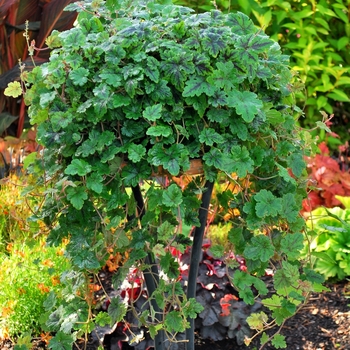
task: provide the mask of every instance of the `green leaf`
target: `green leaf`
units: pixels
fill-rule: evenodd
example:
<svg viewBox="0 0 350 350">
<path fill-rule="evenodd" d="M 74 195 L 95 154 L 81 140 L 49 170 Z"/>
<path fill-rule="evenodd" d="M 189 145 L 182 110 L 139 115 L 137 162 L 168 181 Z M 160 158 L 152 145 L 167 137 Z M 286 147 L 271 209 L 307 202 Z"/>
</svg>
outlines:
<svg viewBox="0 0 350 350">
<path fill-rule="evenodd" d="M 335 101 L 345 102 L 349 102 L 350 100 L 348 96 L 344 91 L 337 89 L 333 89 L 332 92 L 328 93 L 327 96 L 329 98 L 333 99 Z"/>
<path fill-rule="evenodd" d="M 210 248 L 210 252 L 211 252 L 214 258 L 222 258 L 224 255 L 225 251 L 225 247 L 222 245 L 212 245 Z"/>
<path fill-rule="evenodd" d="M 295 284 L 298 280 L 300 276 L 298 269 L 298 267 L 289 263 L 283 260 L 282 265 L 282 269 L 276 271 L 273 278 L 274 279 L 274 283 L 276 290 L 281 290 L 285 288 L 287 288 Z"/>
<path fill-rule="evenodd" d="M 175 259 L 170 252 L 166 252 L 163 256 L 160 256 L 159 263 L 164 273 L 171 279 L 177 279 L 179 276 L 179 264 Z"/>
<path fill-rule="evenodd" d="M 41 93 L 40 96 L 40 107 L 45 108 L 54 100 L 57 95 L 56 91 L 50 91 L 52 92 Z"/>
<path fill-rule="evenodd" d="M 272 316 L 275 318 L 276 324 L 280 326 L 283 322 L 284 321 L 292 315 L 286 308 L 280 307 L 281 308 L 276 308 L 274 311 L 273 309 Z"/>
<path fill-rule="evenodd" d="M 10 82 L 4 91 L 4 95 L 7 96 L 15 98 L 20 97 L 18 96 L 22 95 L 22 88 L 20 82 L 16 81 L 14 82 Z"/>
<path fill-rule="evenodd" d="M 250 305 L 254 305 L 255 302 L 254 295 L 251 289 L 247 287 L 246 288 L 240 289 L 239 292 L 239 296 L 246 304 Z"/>
<path fill-rule="evenodd" d="M 237 136 L 240 140 L 245 141 L 248 139 L 248 129 L 246 125 L 243 121 L 239 120 L 235 120 L 235 122 L 234 123 L 230 123 L 230 130 L 233 135 L 237 135 Z"/>
<path fill-rule="evenodd" d="M 268 316 L 264 313 L 266 312 L 262 312 L 258 313 L 254 313 L 247 317 L 246 321 L 250 327 L 251 328 L 255 330 L 263 330 L 265 325 L 266 325 L 268 320 Z"/>
<path fill-rule="evenodd" d="M 180 91 L 183 91 L 184 87 L 184 83 L 186 79 L 188 74 L 194 73 L 194 65 L 192 61 L 192 57 L 190 55 L 186 55 L 186 52 L 180 49 L 178 53 L 174 50 L 170 50 L 163 53 L 163 61 L 160 65 L 161 70 L 164 72 L 165 78 L 169 79 L 172 84 Z"/>
<path fill-rule="evenodd" d="M 228 106 L 236 109 L 236 113 L 242 116 L 243 120 L 248 123 L 252 122 L 254 120 L 255 116 L 263 106 L 262 101 L 260 101 L 255 93 L 248 91 L 244 91 L 242 92 L 235 90 L 228 92 Z"/>
<path fill-rule="evenodd" d="M 250 50 L 258 53 L 262 52 L 266 52 L 270 46 L 271 46 L 275 43 L 266 35 L 261 35 L 254 33 L 255 34 L 242 35 L 239 37 L 235 44 L 236 48 L 245 50 L 250 51 Z"/>
<path fill-rule="evenodd" d="M 220 144 L 224 142 L 224 138 L 212 128 L 204 128 L 201 132 L 199 136 L 199 140 L 201 143 L 205 143 L 206 145 L 211 146 L 215 143 L 218 144 Z"/>
<path fill-rule="evenodd" d="M 58 331 L 54 337 L 50 339 L 48 347 L 52 350 L 71 350 L 74 340 L 72 335 L 70 334 L 66 334 L 61 331 Z"/>
<path fill-rule="evenodd" d="M 237 70 L 231 61 L 225 62 L 217 62 L 216 64 L 217 70 L 214 70 L 211 75 L 206 79 L 210 84 L 214 84 L 217 88 L 222 89 L 225 91 L 229 91 L 235 89 L 236 86 L 243 81 L 243 77 L 239 75 Z"/>
<path fill-rule="evenodd" d="M 270 238 L 261 234 L 252 238 L 250 244 L 245 248 L 244 252 L 244 256 L 249 259 L 256 260 L 260 260 L 264 262 L 268 261 L 274 254 L 274 247 L 271 242 Z"/>
<path fill-rule="evenodd" d="M 268 335 L 264 332 L 265 333 L 262 333 L 260 340 L 260 344 L 263 345 L 267 343 L 270 339 Z"/>
<path fill-rule="evenodd" d="M 99 75 L 99 77 L 105 81 L 106 83 L 107 84 L 116 88 L 120 86 L 122 86 L 122 77 L 121 73 L 117 74 L 114 69 L 105 69 Z"/>
<path fill-rule="evenodd" d="M 114 297 L 113 299 L 112 297 L 110 304 L 108 308 L 108 315 L 110 316 L 111 320 L 112 323 L 115 324 L 122 321 L 126 315 L 127 309 L 126 305 L 123 303 L 119 297 Z"/>
<path fill-rule="evenodd" d="M 173 310 L 166 314 L 165 318 L 164 323 L 168 332 L 182 332 L 185 330 L 188 323 L 182 319 L 181 313 L 178 311 Z"/>
<path fill-rule="evenodd" d="M 13 349 L 16 350 L 30 350 L 31 348 L 30 346 L 30 348 L 25 344 L 20 344 L 22 345 L 16 344 Z"/>
<path fill-rule="evenodd" d="M 170 207 L 176 208 L 177 207 L 181 204 L 183 200 L 182 196 L 182 192 L 180 188 L 175 184 L 171 184 L 170 186 L 163 191 L 162 200 L 162 202 L 165 206 Z"/>
<path fill-rule="evenodd" d="M 114 108 L 123 107 L 121 106 L 126 106 L 130 105 L 131 101 L 131 98 L 127 95 L 125 95 L 121 93 L 117 94 L 116 92 L 112 97 L 112 104 Z"/>
<path fill-rule="evenodd" d="M 136 163 L 140 161 L 146 154 L 146 149 L 143 145 L 139 144 L 135 144 L 133 143 L 128 146 L 128 157 L 132 162 Z"/>
<path fill-rule="evenodd" d="M 88 196 L 86 191 L 84 187 L 80 186 L 81 187 L 69 187 L 66 189 L 67 197 L 68 201 L 72 204 L 75 209 L 80 210 L 82 209 L 85 200 L 87 200 Z"/>
<path fill-rule="evenodd" d="M 306 162 L 305 164 L 304 158 L 301 152 L 296 152 L 292 154 L 288 157 L 288 159 L 289 163 L 293 173 L 296 177 L 300 177 L 302 174 L 302 173 L 306 166 Z"/>
<path fill-rule="evenodd" d="M 84 176 L 93 170 L 90 164 L 83 160 L 79 159 L 73 159 L 71 163 L 71 164 L 68 165 L 64 172 L 69 175 L 75 175 Z"/>
<path fill-rule="evenodd" d="M 245 14 L 241 12 L 230 12 L 227 17 L 226 22 L 231 28 L 232 33 L 234 33 L 238 35 L 244 35 L 248 33 L 255 33 L 256 29 L 254 24 L 250 18 Z"/>
<path fill-rule="evenodd" d="M 122 176 L 125 182 L 125 185 L 130 186 L 137 186 L 141 180 L 149 178 L 151 175 L 151 169 L 147 163 L 146 162 L 142 162 L 134 163 L 129 162 L 122 170 Z"/>
<path fill-rule="evenodd" d="M 287 317 L 294 314 L 295 313 L 297 309 L 296 304 L 295 304 L 287 299 L 285 298 L 283 298 L 281 304 L 281 306 L 290 314 Z"/>
<path fill-rule="evenodd" d="M 276 216 L 281 212 L 282 208 L 282 201 L 281 199 L 276 197 L 269 191 L 265 189 L 263 189 L 254 196 L 254 200 L 256 201 L 256 207 L 255 205 L 256 214 L 258 217 L 263 218 L 267 216 L 272 216 L 272 217 Z"/>
<path fill-rule="evenodd" d="M 73 70 L 69 73 L 70 80 L 71 78 L 72 80 L 72 81 L 74 85 L 83 86 L 88 80 L 89 70 L 85 68 L 81 67 L 78 68 Z"/>
<path fill-rule="evenodd" d="M 231 156 L 232 164 L 231 172 L 236 172 L 239 177 L 241 178 L 245 177 L 248 173 L 253 173 L 254 169 L 254 161 L 250 155 L 248 149 L 244 146 L 242 147 L 238 146 L 233 146 L 231 149 L 232 158 Z"/>
<path fill-rule="evenodd" d="M 102 193 L 104 185 L 103 184 L 103 177 L 100 175 L 96 173 L 92 173 L 91 175 L 87 176 L 86 185 L 87 188 L 99 194 Z"/>
<path fill-rule="evenodd" d="M 159 77 L 160 75 L 158 67 L 159 65 L 159 61 L 155 58 L 151 56 L 148 56 L 147 59 L 147 65 L 144 69 L 145 75 L 152 81 L 156 83 L 160 82 L 159 81 Z"/>
<path fill-rule="evenodd" d="M 204 29 L 199 31 L 201 38 L 202 36 L 202 41 L 203 49 L 207 51 L 211 56 L 216 57 L 218 56 L 219 52 L 224 50 L 226 48 L 227 42 L 224 38 L 221 33 L 217 32 L 217 29 L 212 27 L 208 27 L 210 28 Z"/>
<path fill-rule="evenodd" d="M 189 169 L 190 165 L 188 157 L 188 151 L 183 144 L 174 144 L 168 148 L 164 148 L 161 144 L 158 143 L 150 149 L 149 154 L 151 164 L 158 166 L 163 166 L 164 169 L 169 171 L 170 174 L 176 176 L 180 173 L 180 167 L 182 166 L 184 170 Z"/>
<path fill-rule="evenodd" d="M 169 126 L 159 125 L 155 125 L 157 126 L 152 126 L 147 129 L 146 134 L 150 136 L 159 137 L 168 137 L 173 134 L 173 131 L 171 127 Z"/>
<path fill-rule="evenodd" d="M 149 328 L 149 332 L 152 339 L 154 339 L 156 335 L 157 335 L 159 330 L 163 328 L 163 325 L 162 324 L 159 324 L 155 325 L 150 325 Z"/>
<path fill-rule="evenodd" d="M 110 315 L 107 313 L 103 311 L 101 311 L 95 316 L 95 320 L 96 324 L 102 327 L 112 324 Z"/>
<path fill-rule="evenodd" d="M 181 308 L 183 311 L 185 316 L 194 319 L 199 315 L 197 314 L 201 313 L 204 309 L 204 307 L 198 302 L 197 302 L 195 298 L 191 298 L 187 301 L 184 301 L 181 306 Z"/>
<path fill-rule="evenodd" d="M 67 252 L 68 252 L 73 264 L 80 269 L 95 270 L 99 269 L 101 267 L 100 263 L 97 258 L 95 253 L 92 249 L 87 242 L 85 238 L 81 237 L 77 237 L 72 241 L 71 241 L 67 247 Z"/>
<path fill-rule="evenodd" d="M 162 241 L 166 241 L 173 237 L 173 236 L 175 232 L 175 226 L 173 225 L 168 221 L 164 221 L 157 229 L 158 236 L 158 240 Z M 163 196 L 164 198 L 164 194 L 163 192 Z M 171 203 L 173 203 L 172 201 L 171 199 Z M 172 184 L 171 186 L 173 186 Z"/>
<path fill-rule="evenodd" d="M 304 268 L 304 272 L 306 280 L 307 280 L 313 283 L 317 283 L 319 284 L 324 283 L 325 279 L 325 277 L 324 276 L 320 274 L 315 271 L 308 268 Z"/>
<path fill-rule="evenodd" d="M 23 169 L 26 170 L 27 170 L 30 165 L 34 163 L 37 157 L 37 152 L 33 152 L 27 155 L 26 156 L 23 161 Z"/>
<path fill-rule="evenodd" d="M 304 245 L 304 238 L 302 234 L 300 233 L 288 233 L 283 237 L 281 241 L 281 251 L 286 254 L 289 260 L 293 260 L 297 259 L 300 255 L 300 251 L 303 249 Z"/>
<path fill-rule="evenodd" d="M 62 45 L 66 46 L 67 48 L 78 49 L 84 46 L 86 42 L 86 37 L 85 35 L 80 28 L 73 28 L 65 32 L 60 33 L 59 36 L 63 41 Z"/>
<path fill-rule="evenodd" d="M 215 148 L 211 148 L 208 152 L 204 154 L 203 159 L 203 160 L 207 166 L 211 166 L 224 171 L 227 169 L 227 159 L 219 149 Z"/>
<path fill-rule="evenodd" d="M 285 343 L 285 338 L 284 336 L 280 334 L 276 334 L 273 338 L 272 340 L 272 344 L 275 348 L 279 349 L 280 348 L 286 348 L 287 346 L 286 341 Z"/>
<path fill-rule="evenodd" d="M 130 241 L 124 230 L 120 228 L 119 228 L 114 232 L 113 236 L 117 244 L 117 249 L 128 247 L 130 243 Z"/>
<path fill-rule="evenodd" d="M 145 108 L 145 109 L 142 114 L 144 118 L 150 121 L 156 121 L 156 120 L 161 118 L 162 116 L 162 104 L 157 104 L 150 106 Z"/>
<path fill-rule="evenodd" d="M 185 87 L 182 94 L 185 97 L 189 97 L 200 96 L 201 94 L 205 94 L 208 96 L 213 96 L 215 92 L 215 87 L 211 84 L 206 81 L 205 77 L 201 76 L 197 77 L 192 77 L 186 82 Z"/>
</svg>

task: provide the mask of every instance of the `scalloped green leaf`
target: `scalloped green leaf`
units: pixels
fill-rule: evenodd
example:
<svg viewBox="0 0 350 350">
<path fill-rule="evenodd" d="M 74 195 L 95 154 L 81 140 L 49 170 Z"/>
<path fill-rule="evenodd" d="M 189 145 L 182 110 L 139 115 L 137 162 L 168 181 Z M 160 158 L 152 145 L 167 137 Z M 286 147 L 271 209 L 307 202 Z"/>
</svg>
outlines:
<svg viewBox="0 0 350 350">
<path fill-rule="evenodd" d="M 208 96 L 213 96 L 215 92 L 215 87 L 211 84 L 206 81 L 205 77 L 201 76 L 197 77 L 192 77 L 185 83 L 185 87 L 182 94 L 184 97 L 188 97 L 199 96 L 202 94 L 204 94 Z"/>
<path fill-rule="evenodd" d="M 92 169 L 91 165 L 87 162 L 81 159 L 73 159 L 71 163 L 66 168 L 64 172 L 69 175 L 76 175 L 83 176 L 87 174 L 92 171 Z"/>
<path fill-rule="evenodd" d="M 261 218 L 268 216 L 272 216 L 272 217 L 276 216 L 281 212 L 282 208 L 282 202 L 281 198 L 278 198 L 274 196 L 272 192 L 265 189 L 263 189 L 254 196 L 256 203 L 255 210 L 256 208 L 256 215 Z"/>
<path fill-rule="evenodd" d="M 71 79 L 73 84 L 75 85 L 82 86 L 87 83 L 88 80 L 89 70 L 83 67 L 79 67 L 79 68 L 72 70 L 69 74 L 70 79 Z"/>
<path fill-rule="evenodd" d="M 242 92 L 235 90 L 228 92 L 228 106 L 235 108 L 237 114 L 241 115 L 244 121 L 248 123 L 252 122 L 259 111 L 263 106 L 262 101 L 258 99 L 257 95 L 255 93 L 248 91 L 244 91 Z"/>
<path fill-rule="evenodd" d="M 264 262 L 268 261 L 274 254 L 275 249 L 269 237 L 263 235 L 259 235 L 252 238 L 251 241 L 245 249 L 244 252 L 244 256 L 249 259 L 256 260 L 260 260 Z"/>
<path fill-rule="evenodd" d="M 157 104 L 150 106 L 146 107 L 142 114 L 144 118 L 150 121 L 156 121 L 156 120 L 161 118 L 162 116 L 162 111 L 163 105 L 161 104 Z"/>
</svg>

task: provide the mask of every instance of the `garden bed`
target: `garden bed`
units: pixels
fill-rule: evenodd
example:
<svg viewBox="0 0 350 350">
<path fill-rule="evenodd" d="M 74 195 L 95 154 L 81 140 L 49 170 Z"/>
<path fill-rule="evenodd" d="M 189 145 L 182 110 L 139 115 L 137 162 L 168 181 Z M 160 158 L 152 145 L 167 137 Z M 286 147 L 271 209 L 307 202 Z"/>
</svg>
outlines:
<svg viewBox="0 0 350 350">
<path fill-rule="evenodd" d="M 335 284 L 328 284 L 329 291 L 317 294 L 312 294 L 308 303 L 300 311 L 296 316 L 286 321 L 281 334 L 286 335 L 287 349 L 294 350 L 328 350 L 333 349 L 346 350 L 350 350 L 350 298 L 350 281 L 345 281 Z M 238 345 L 235 340 L 230 339 L 214 342 L 209 339 L 203 339 L 196 335 L 196 350 L 252 350 L 258 343 L 253 343 L 248 347 L 244 345 Z M 43 341 L 34 340 L 32 350 L 47 350 L 48 348 Z M 13 346 L 10 341 L 0 342 L 0 349 L 5 350 L 12 350 Z M 89 350 L 97 350 L 97 345 L 92 343 L 88 343 L 86 349 Z M 129 350 L 133 349 L 130 345 L 124 344 L 122 350 Z M 275 349 L 268 345 L 263 348 L 266 350 Z M 112 350 L 111 345 L 105 349 Z M 116 350 L 120 350 L 117 346 L 112 348 Z M 84 348 L 82 343 L 80 349 Z"/>
</svg>

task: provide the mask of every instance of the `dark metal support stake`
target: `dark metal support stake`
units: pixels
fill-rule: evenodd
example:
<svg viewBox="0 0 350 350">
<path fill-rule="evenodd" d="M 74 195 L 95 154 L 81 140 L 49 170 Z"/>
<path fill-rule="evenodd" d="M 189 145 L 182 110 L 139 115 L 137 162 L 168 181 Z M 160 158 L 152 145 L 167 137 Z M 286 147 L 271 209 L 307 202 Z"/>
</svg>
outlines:
<svg viewBox="0 0 350 350">
<path fill-rule="evenodd" d="M 148 253 L 147 257 L 145 259 L 145 263 L 151 267 L 147 268 L 144 272 L 145 284 L 150 297 L 156 289 L 159 281 L 159 272 L 156 263 L 152 254 Z M 131 187 L 133 194 L 136 201 L 139 219 L 141 220 L 145 213 L 145 206 L 140 187 L 139 185 Z M 163 330 L 160 330 L 155 337 L 154 342 L 154 346 L 155 350 L 164 350 L 165 340 L 165 334 Z M 160 323 L 163 321 L 163 313 L 156 302 L 155 299 L 151 299 L 151 304 Z"/>
<path fill-rule="evenodd" d="M 189 275 L 188 280 L 187 299 L 194 298 L 196 297 L 196 291 L 198 271 L 202 248 L 204 234 L 207 222 L 208 211 L 209 207 L 214 184 L 214 182 L 207 180 L 205 184 L 206 191 L 203 193 L 201 206 L 199 210 L 199 216 L 200 226 L 195 229 L 194 233 L 190 264 Z M 186 329 L 186 341 L 187 339 L 186 348 L 188 350 L 195 350 L 194 339 L 194 319 L 190 318 L 187 320 L 190 324 L 190 328 Z"/>
</svg>

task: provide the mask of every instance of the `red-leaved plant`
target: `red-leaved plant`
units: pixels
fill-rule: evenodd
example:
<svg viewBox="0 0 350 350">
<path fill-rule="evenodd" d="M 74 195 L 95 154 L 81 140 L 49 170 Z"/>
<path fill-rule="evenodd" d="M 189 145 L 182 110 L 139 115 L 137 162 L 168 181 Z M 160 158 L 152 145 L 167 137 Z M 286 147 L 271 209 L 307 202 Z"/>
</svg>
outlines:
<svg viewBox="0 0 350 350">
<path fill-rule="evenodd" d="M 323 142 L 319 144 L 320 154 L 318 154 L 313 157 L 308 157 L 306 158 L 310 182 L 308 198 L 303 201 L 303 207 L 304 211 L 309 212 L 318 207 L 323 206 L 330 208 L 337 206 L 343 207 L 341 203 L 335 196 L 350 196 L 350 174 L 348 170 L 346 151 L 349 145 L 345 144 L 344 146 L 339 147 L 340 155 L 338 159 L 332 157 L 326 144 Z"/>
</svg>

